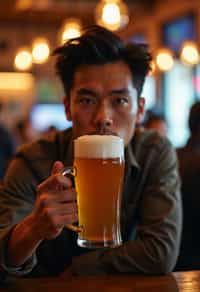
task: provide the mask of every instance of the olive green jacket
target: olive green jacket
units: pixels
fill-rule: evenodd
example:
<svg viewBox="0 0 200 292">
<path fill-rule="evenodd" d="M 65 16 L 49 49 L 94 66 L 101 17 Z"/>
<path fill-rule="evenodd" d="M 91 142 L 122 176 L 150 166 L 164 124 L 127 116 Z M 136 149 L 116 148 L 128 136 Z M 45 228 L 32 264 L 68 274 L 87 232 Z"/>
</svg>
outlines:
<svg viewBox="0 0 200 292">
<path fill-rule="evenodd" d="M 73 165 L 73 149 L 71 130 L 66 130 L 48 138 L 44 138 L 29 145 L 22 147 L 10 165 L 6 175 L 4 184 L 0 190 L 0 266 L 9 273 L 20 275 L 31 273 L 31 275 L 56 275 L 68 268 L 76 274 L 94 274 L 127 273 L 162 274 L 171 272 L 176 262 L 179 249 L 182 221 L 182 211 L 180 197 L 180 186 L 175 151 L 167 139 L 159 137 L 156 133 L 144 131 L 137 131 L 131 142 L 125 150 L 126 171 L 121 209 L 121 226 L 123 243 L 120 247 L 112 249 L 89 250 L 77 246 L 76 240 L 77 236 L 74 232 L 64 228 L 61 234 L 55 239 L 42 241 L 35 254 L 21 267 L 14 268 L 7 266 L 6 261 L 7 242 L 13 226 L 32 211 L 36 196 L 36 186 L 50 175 L 53 162 L 60 159 L 66 166 Z"/>
</svg>

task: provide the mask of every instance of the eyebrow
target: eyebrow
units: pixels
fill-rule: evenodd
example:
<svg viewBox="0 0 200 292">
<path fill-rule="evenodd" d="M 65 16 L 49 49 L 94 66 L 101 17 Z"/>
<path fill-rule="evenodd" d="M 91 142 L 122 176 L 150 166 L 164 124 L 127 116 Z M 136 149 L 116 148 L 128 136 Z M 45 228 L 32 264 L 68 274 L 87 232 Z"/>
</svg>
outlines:
<svg viewBox="0 0 200 292">
<path fill-rule="evenodd" d="M 130 93 L 130 91 L 126 88 L 120 88 L 122 89 L 117 89 L 111 90 L 111 92 L 109 93 L 114 94 L 122 94 L 129 95 Z"/>
<path fill-rule="evenodd" d="M 77 93 L 79 95 L 96 95 L 96 92 L 95 91 L 91 89 L 82 88 L 78 90 Z M 120 89 L 114 89 L 110 91 L 110 94 L 114 95 L 115 94 L 124 94 L 129 95 L 130 93 L 130 91 L 126 88 L 122 88 Z"/>
<path fill-rule="evenodd" d="M 82 88 L 77 91 L 77 95 L 96 95 L 95 91 L 90 89 L 89 89 Z"/>
</svg>

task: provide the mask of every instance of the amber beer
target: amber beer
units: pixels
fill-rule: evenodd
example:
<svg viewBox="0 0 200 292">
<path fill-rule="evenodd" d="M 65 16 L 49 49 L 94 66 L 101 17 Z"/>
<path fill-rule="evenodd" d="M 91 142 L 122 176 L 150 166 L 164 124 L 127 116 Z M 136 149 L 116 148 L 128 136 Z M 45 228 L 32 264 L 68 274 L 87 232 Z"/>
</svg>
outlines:
<svg viewBox="0 0 200 292">
<path fill-rule="evenodd" d="M 78 240 L 78 244 L 81 246 L 90 248 L 107 247 L 114 247 L 121 244 L 120 220 L 121 195 L 124 173 L 124 149 L 123 140 L 117 136 L 103 135 L 89 135 L 87 136 L 82 136 L 75 140 L 75 156 L 74 165 L 77 171 L 75 182 L 78 198 L 79 225 L 82 231 L 79 233 Z"/>
</svg>

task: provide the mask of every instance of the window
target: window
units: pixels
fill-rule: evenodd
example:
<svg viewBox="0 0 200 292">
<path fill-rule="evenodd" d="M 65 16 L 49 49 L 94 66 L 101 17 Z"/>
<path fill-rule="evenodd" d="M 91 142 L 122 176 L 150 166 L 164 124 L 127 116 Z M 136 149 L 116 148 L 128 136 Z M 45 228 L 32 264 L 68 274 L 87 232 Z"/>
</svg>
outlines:
<svg viewBox="0 0 200 292">
<path fill-rule="evenodd" d="M 44 131 L 51 126 L 55 126 L 58 129 L 62 130 L 71 126 L 71 122 L 67 121 L 64 110 L 64 105 L 62 104 L 38 104 L 34 105 L 31 111 L 31 121 L 34 128 L 39 131 L 42 132 Z"/>
</svg>

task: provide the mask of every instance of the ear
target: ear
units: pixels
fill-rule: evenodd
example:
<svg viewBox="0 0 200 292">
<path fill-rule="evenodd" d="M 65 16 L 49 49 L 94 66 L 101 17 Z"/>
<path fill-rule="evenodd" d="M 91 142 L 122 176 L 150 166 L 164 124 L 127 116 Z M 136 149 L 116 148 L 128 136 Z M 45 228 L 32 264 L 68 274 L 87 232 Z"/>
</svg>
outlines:
<svg viewBox="0 0 200 292">
<path fill-rule="evenodd" d="M 71 121 L 72 120 L 71 116 L 70 103 L 69 98 L 66 96 L 63 97 L 63 101 L 66 117 L 68 121 Z"/>
<path fill-rule="evenodd" d="M 144 114 L 145 108 L 145 98 L 143 97 L 139 97 L 138 101 L 138 105 L 137 120 L 137 124 L 140 124 L 142 122 Z"/>
</svg>

